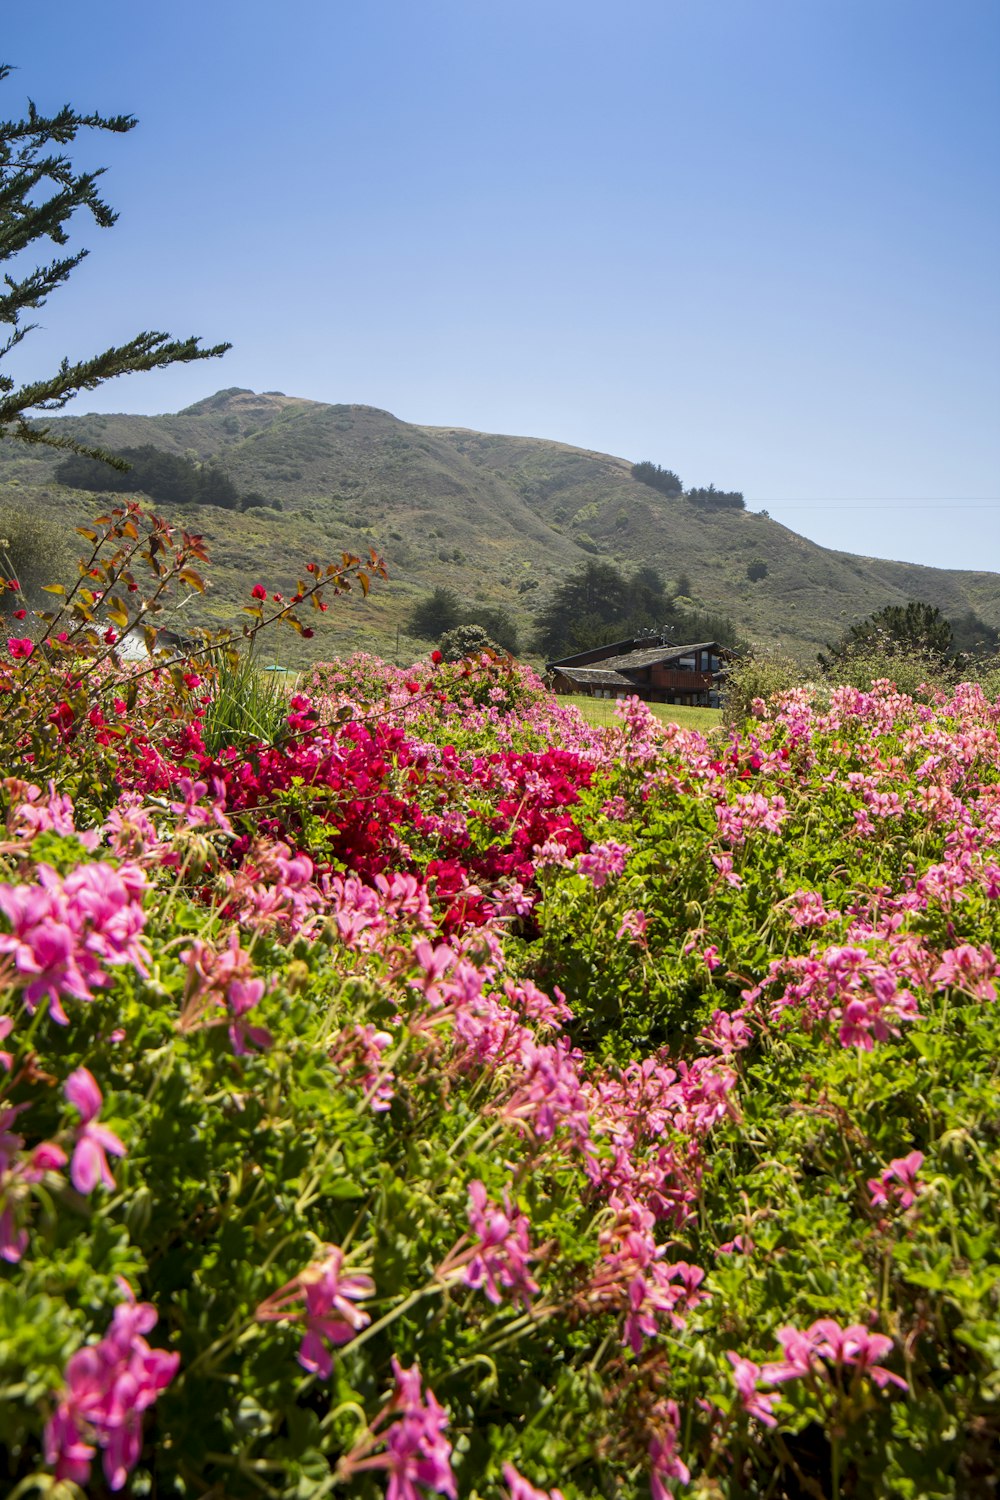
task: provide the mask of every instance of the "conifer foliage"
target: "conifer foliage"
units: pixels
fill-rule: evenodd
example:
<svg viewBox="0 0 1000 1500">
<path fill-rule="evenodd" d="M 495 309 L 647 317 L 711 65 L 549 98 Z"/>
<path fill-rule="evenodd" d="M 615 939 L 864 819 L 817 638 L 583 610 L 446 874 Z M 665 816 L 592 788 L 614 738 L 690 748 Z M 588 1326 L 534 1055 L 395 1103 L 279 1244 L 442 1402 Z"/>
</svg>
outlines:
<svg viewBox="0 0 1000 1500">
<path fill-rule="evenodd" d="M 6 337 L 0 347 L 0 362 L 10 356 L 37 325 L 25 320 L 62 287 L 89 252 L 86 248 L 68 249 L 42 265 L 30 266 L 31 252 L 47 241 L 61 250 L 69 245 L 69 225 L 81 212 L 101 228 L 110 228 L 118 217 L 100 195 L 97 182 L 104 171 L 78 172 L 66 151 L 82 132 L 94 130 L 125 134 L 138 122 L 130 115 L 81 114 L 67 104 L 54 115 L 42 115 L 29 100 L 25 117 L 0 121 L 0 259 L 5 275 L 0 291 L 0 323 L 6 326 Z M 0 371 L 0 435 L 82 451 L 74 442 L 30 423 L 31 414 L 59 409 L 82 391 L 91 390 L 119 375 L 221 355 L 231 346 L 224 344 L 202 349 L 196 337 L 173 341 L 166 332 L 141 332 L 125 344 L 72 363 L 65 357 L 53 375 L 18 385 L 11 375 Z M 0 65 L 0 83 L 10 77 L 10 65 Z"/>
</svg>

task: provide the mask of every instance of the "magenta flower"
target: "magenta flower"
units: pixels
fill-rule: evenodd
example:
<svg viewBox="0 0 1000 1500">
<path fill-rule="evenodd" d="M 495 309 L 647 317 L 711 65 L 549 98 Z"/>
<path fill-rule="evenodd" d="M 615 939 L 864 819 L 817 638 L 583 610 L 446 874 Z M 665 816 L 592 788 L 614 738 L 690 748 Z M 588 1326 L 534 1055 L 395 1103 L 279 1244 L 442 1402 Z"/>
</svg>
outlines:
<svg viewBox="0 0 1000 1500">
<path fill-rule="evenodd" d="M 494 1306 L 502 1301 L 501 1287 L 512 1291 L 514 1300 L 529 1308 L 531 1296 L 540 1290 L 528 1272 L 528 1263 L 533 1259 L 529 1237 L 529 1221 L 526 1215 L 515 1212 L 505 1190 L 503 1210 L 488 1198 L 484 1184 L 477 1180 L 469 1184 L 469 1221 L 476 1238 L 473 1257 L 464 1270 L 464 1284 L 474 1288 L 481 1287 Z"/>
<path fill-rule="evenodd" d="M 904 1210 L 912 1206 L 920 1189 L 917 1176 L 924 1160 L 923 1154 L 915 1149 L 905 1157 L 893 1159 L 877 1178 L 869 1179 L 867 1185 L 873 1207 L 886 1208 L 893 1204 Z"/>
<path fill-rule="evenodd" d="M 369 1316 L 354 1304 L 375 1294 L 375 1284 L 369 1275 L 354 1272 L 344 1273 L 345 1252 L 337 1246 L 328 1246 L 326 1258 L 308 1267 L 278 1292 L 261 1304 L 256 1313 L 257 1321 L 292 1321 L 304 1323 L 305 1331 L 297 1358 L 302 1367 L 326 1380 L 332 1374 L 332 1360 L 328 1344 L 338 1348 L 348 1342 L 371 1321 Z M 294 1303 L 304 1303 L 296 1309 Z"/>
<path fill-rule="evenodd" d="M 394 1355 L 392 1362 L 394 1392 L 369 1427 L 367 1435 L 341 1460 L 337 1470 L 338 1477 L 348 1481 L 355 1473 L 372 1470 L 387 1470 L 386 1500 L 422 1500 L 421 1490 L 446 1495 L 451 1500 L 458 1500 L 451 1464 L 452 1445 L 445 1436 L 449 1417 L 429 1389 L 423 1390 L 421 1374 L 417 1365 L 405 1370 Z M 383 1437 L 378 1433 L 387 1419 L 399 1415 Z M 384 1452 L 371 1451 L 380 1444 L 384 1444 Z"/>
<path fill-rule="evenodd" d="M 506 1462 L 503 1466 L 503 1478 L 509 1492 L 510 1500 L 565 1500 L 562 1491 L 556 1488 L 549 1491 L 537 1489 L 519 1473 L 512 1464 Z"/>
<path fill-rule="evenodd" d="M 627 857 L 631 850 L 630 846 L 611 841 L 593 844 L 588 852 L 580 856 L 577 865 L 578 872 L 588 878 L 596 889 L 602 888 L 610 878 L 618 877 L 623 873 Z"/>
<path fill-rule="evenodd" d="M 675 1478 L 686 1484 L 690 1479 L 690 1472 L 679 1456 L 677 1439 L 680 1423 L 679 1410 L 676 1402 L 672 1400 L 659 1400 L 653 1410 L 651 1425 L 653 1432 L 649 1443 L 650 1473 L 650 1485 L 652 1500 L 671 1500 L 670 1492 L 666 1481 Z"/>
<path fill-rule="evenodd" d="M 156 1310 L 149 1304 L 137 1303 L 128 1283 L 119 1282 L 127 1300 L 116 1307 L 110 1331 L 96 1344 L 79 1349 L 66 1364 L 64 1388 L 55 1411 L 44 1428 L 45 1461 L 53 1467 L 56 1479 L 71 1481 L 83 1487 L 89 1479 L 91 1462 L 98 1448 L 102 1449 L 104 1474 L 111 1491 L 121 1490 L 140 1456 L 142 1444 L 142 1414 L 173 1379 L 179 1363 L 179 1355 L 149 1347 L 144 1336 L 157 1322 Z"/>
<path fill-rule="evenodd" d="M 733 1378 L 739 1402 L 748 1415 L 756 1418 L 766 1426 L 773 1427 L 777 1425 L 777 1420 L 772 1414 L 772 1409 L 778 1398 L 774 1395 L 764 1395 L 757 1390 L 757 1382 L 763 1373 L 761 1367 L 733 1351 L 727 1351 L 727 1358 L 733 1366 Z"/>
<path fill-rule="evenodd" d="M 92 1074 L 82 1066 L 68 1077 L 64 1085 L 64 1094 L 81 1115 L 81 1123 L 76 1132 L 76 1141 L 71 1162 L 70 1175 L 74 1188 L 83 1195 L 89 1195 L 100 1181 L 109 1189 L 116 1185 L 110 1170 L 106 1153 L 122 1158 L 128 1150 L 118 1136 L 97 1121 L 103 1102 L 100 1090 Z"/>
<path fill-rule="evenodd" d="M 226 988 L 226 999 L 232 1019 L 228 1032 L 235 1055 L 244 1055 L 250 1052 L 251 1044 L 261 1050 L 267 1050 L 273 1043 L 272 1035 L 266 1028 L 247 1024 L 243 1017 L 261 1000 L 266 985 L 262 979 L 233 979 Z"/>
<path fill-rule="evenodd" d="M 838 1369 L 849 1369 L 857 1375 L 869 1375 L 881 1389 L 891 1382 L 905 1391 L 908 1383 L 879 1363 L 893 1348 L 893 1342 L 888 1336 L 873 1333 L 861 1324 L 851 1325 L 843 1328 L 832 1319 L 816 1320 L 805 1332 L 787 1326 L 777 1331 L 786 1359 L 762 1366 L 760 1376 L 765 1382 L 778 1383 L 824 1373 L 827 1363 Z"/>
</svg>

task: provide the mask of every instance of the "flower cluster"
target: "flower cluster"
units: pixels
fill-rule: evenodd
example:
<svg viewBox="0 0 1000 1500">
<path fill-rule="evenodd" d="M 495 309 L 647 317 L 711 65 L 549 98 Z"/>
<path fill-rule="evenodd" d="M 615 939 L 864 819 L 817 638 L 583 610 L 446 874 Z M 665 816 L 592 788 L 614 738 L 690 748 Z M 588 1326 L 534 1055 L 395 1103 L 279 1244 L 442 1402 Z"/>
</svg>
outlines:
<svg viewBox="0 0 1000 1500">
<path fill-rule="evenodd" d="M 126 1298 L 115 1308 L 111 1327 L 101 1341 L 78 1350 L 66 1364 L 64 1389 L 45 1430 L 45 1456 L 57 1479 L 86 1485 L 97 1449 L 101 1449 L 104 1474 L 110 1490 L 120 1490 L 139 1460 L 142 1444 L 142 1416 L 174 1378 L 179 1362 L 179 1355 L 150 1347 L 144 1336 L 158 1323 L 156 1309 L 148 1303 L 137 1303 L 127 1282 L 119 1285 Z"/>
</svg>

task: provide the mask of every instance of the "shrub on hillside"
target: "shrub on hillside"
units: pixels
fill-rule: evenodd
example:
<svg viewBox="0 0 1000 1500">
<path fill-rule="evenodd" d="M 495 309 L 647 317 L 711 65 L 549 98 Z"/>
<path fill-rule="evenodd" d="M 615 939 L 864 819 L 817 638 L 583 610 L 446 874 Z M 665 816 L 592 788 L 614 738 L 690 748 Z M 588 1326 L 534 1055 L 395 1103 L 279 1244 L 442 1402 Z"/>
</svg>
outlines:
<svg viewBox="0 0 1000 1500">
<path fill-rule="evenodd" d="M 779 694 L 803 685 L 807 677 L 800 664 L 789 656 L 769 648 L 757 647 L 748 654 L 733 661 L 727 668 L 722 691 L 722 708 L 724 721 L 736 728 L 755 714 L 754 704 L 760 701 L 767 705 Z"/>
<path fill-rule="evenodd" d="M 924 702 L 936 693 L 950 690 L 956 681 L 955 669 L 936 651 L 914 647 L 907 649 L 898 645 L 873 641 L 869 643 L 860 642 L 846 649 L 830 660 L 823 673 L 823 680 L 833 685 L 848 685 L 867 690 L 876 681 L 885 680 L 894 684 L 898 690 Z"/>
<path fill-rule="evenodd" d="M 73 562 L 73 551 L 68 542 L 66 528 L 36 515 L 11 508 L 5 508 L 0 511 L 0 577 L 16 580 L 19 584 L 21 598 L 36 604 L 41 602 L 43 587 L 69 572 Z M 21 599 L 16 598 L 16 592 L 0 590 L 0 610 L 8 614 L 20 607 Z"/>
<path fill-rule="evenodd" d="M 488 652 L 498 655 L 504 655 L 503 648 L 493 641 L 482 626 L 477 624 L 461 624 L 446 632 L 440 637 L 439 648 L 446 662 L 456 662 Z"/>
</svg>

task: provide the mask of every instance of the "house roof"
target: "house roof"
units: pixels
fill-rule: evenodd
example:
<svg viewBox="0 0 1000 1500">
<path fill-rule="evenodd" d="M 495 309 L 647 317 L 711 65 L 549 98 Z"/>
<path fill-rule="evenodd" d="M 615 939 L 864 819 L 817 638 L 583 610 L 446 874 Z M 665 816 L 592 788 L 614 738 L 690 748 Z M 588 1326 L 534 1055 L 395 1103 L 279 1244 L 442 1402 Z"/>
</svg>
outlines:
<svg viewBox="0 0 1000 1500">
<path fill-rule="evenodd" d="M 566 668 L 555 666 L 554 671 L 571 682 L 580 686 L 606 686 L 634 688 L 634 684 L 626 677 L 615 671 L 601 668 Z"/>
<path fill-rule="evenodd" d="M 641 669 L 656 664 L 672 661 L 700 650 L 719 649 L 715 641 L 678 645 L 660 645 L 640 648 L 615 656 L 603 659 L 602 666 L 614 672 L 624 672 Z"/>
</svg>

